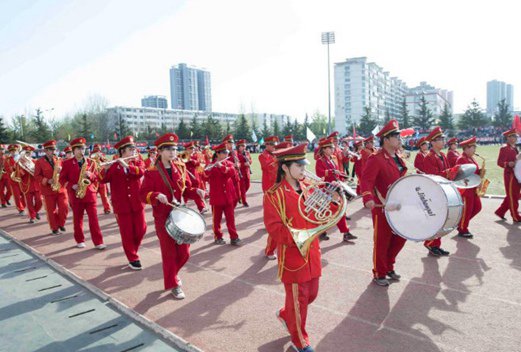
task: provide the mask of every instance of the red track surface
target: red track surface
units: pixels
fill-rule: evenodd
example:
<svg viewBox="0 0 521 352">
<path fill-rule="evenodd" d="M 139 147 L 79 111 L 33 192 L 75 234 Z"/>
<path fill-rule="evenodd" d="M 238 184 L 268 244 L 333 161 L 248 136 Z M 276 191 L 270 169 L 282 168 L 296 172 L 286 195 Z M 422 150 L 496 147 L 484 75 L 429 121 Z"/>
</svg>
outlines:
<svg viewBox="0 0 521 352">
<path fill-rule="evenodd" d="M 483 200 L 484 209 L 470 225 L 475 238 L 471 240 L 458 239 L 452 234 L 444 238 L 443 247 L 451 252 L 451 256 L 444 258 L 429 257 L 421 244 L 408 243 L 398 258 L 396 269 L 402 276 L 402 280 L 385 289 L 371 284 L 372 226 L 369 214 L 358 201 L 350 206 L 352 232 L 360 237 L 354 244 L 342 243 L 338 231 L 330 232 L 331 240 L 322 242 L 323 264 L 324 269 L 318 299 L 310 308 L 308 316 L 308 332 L 317 351 L 403 352 L 408 351 L 519 351 L 521 342 L 519 330 L 521 319 L 521 229 L 510 222 L 499 222 L 492 214 L 499 200 Z M 259 184 L 253 184 L 249 194 L 250 208 L 237 207 L 236 211 L 237 225 L 243 243 L 242 247 L 214 246 L 211 231 L 192 248 L 192 257 L 181 273 L 187 299 L 175 302 L 163 289 L 160 254 L 150 209 L 147 209 L 148 232 L 140 252 L 144 270 L 136 273 L 127 268 L 114 215 L 99 215 L 107 250 L 98 252 L 88 240 L 86 249 L 75 249 L 70 219 L 65 236 L 51 236 L 44 216 L 38 225 L 27 224 L 27 217 L 20 217 L 14 208 L 0 209 L 0 227 L 127 305 L 206 351 L 287 351 L 290 340 L 275 316 L 275 310 L 283 304 L 284 292 L 276 277 L 276 262 L 264 259 L 263 252 L 266 239 L 262 219 L 262 200 Z M 211 230 L 211 215 L 207 215 L 207 224 Z"/>
</svg>

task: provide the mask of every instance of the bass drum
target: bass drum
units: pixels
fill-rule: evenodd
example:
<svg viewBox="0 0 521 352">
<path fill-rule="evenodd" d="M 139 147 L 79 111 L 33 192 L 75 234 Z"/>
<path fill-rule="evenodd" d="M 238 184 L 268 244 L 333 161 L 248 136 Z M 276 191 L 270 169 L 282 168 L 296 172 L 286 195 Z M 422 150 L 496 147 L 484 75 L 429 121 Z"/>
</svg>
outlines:
<svg viewBox="0 0 521 352">
<path fill-rule="evenodd" d="M 521 183 L 521 159 L 517 159 L 514 168 L 514 174 L 518 182 Z"/>
<path fill-rule="evenodd" d="M 461 218 L 463 206 L 462 198 L 458 190 L 452 182 L 440 176 L 420 174 L 415 174 L 403 177 L 397 180 L 390 188 L 387 195 L 386 203 L 398 206 L 384 210 L 387 220 L 394 233 L 408 240 L 417 241 L 424 241 L 444 236 L 456 228 Z"/>
<path fill-rule="evenodd" d="M 206 228 L 206 224 L 204 218 L 197 212 L 189 208 L 183 207 L 173 208 L 168 217 L 165 225 L 167 233 L 179 244 L 192 244 L 202 238 Z"/>
</svg>

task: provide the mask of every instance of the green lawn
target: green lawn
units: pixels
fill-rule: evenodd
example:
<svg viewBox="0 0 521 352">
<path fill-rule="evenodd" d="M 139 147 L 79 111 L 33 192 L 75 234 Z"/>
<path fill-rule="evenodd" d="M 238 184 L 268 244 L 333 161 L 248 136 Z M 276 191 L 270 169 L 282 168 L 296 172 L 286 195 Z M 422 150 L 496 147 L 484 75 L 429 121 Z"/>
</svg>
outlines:
<svg viewBox="0 0 521 352">
<path fill-rule="evenodd" d="M 503 169 L 499 168 L 496 163 L 500 145 L 491 145 L 489 146 L 478 146 L 477 153 L 484 157 L 486 161 L 487 177 L 491 182 L 488 189 L 487 194 L 504 195 L 503 176 Z M 258 154 L 252 154 L 253 163 L 252 166 L 252 180 L 261 180 L 261 173 L 260 164 L 258 160 Z M 315 161 L 312 153 L 308 153 L 307 157 L 310 162 L 308 169 L 314 172 L 315 168 Z M 414 169 L 413 165 L 416 152 L 412 152 L 408 161 L 407 161 L 409 170 L 411 173 Z M 476 159 L 481 165 L 481 160 L 477 158 Z M 351 163 L 350 167 L 352 167 Z"/>
</svg>

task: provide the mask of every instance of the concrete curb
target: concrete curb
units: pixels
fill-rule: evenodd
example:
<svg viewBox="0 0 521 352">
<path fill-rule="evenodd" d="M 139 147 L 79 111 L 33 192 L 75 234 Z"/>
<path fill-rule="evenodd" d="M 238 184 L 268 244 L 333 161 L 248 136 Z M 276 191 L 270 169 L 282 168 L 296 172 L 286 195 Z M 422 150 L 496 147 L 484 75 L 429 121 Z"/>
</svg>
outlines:
<svg viewBox="0 0 521 352">
<path fill-rule="evenodd" d="M 502 195 L 493 195 L 485 194 L 485 195 L 480 198 L 493 199 L 503 199 L 506 197 Z"/>
<path fill-rule="evenodd" d="M 110 296 L 95 286 L 85 281 L 69 270 L 23 242 L 17 239 L 2 229 L 0 229 L 0 235 L 15 243 L 31 254 L 35 256 L 49 265 L 55 270 L 66 277 L 89 291 L 103 301 L 108 303 L 119 312 L 125 315 L 139 325 L 149 330 L 158 335 L 176 348 L 186 352 L 205 352 L 195 346 L 149 319 L 133 310 L 118 300 Z"/>
</svg>

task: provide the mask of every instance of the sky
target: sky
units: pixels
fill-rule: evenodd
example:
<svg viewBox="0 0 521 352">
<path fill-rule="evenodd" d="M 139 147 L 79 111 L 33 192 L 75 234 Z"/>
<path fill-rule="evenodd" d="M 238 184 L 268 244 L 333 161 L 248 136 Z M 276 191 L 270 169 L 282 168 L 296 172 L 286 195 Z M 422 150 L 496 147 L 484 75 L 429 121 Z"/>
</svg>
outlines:
<svg viewBox="0 0 521 352">
<path fill-rule="evenodd" d="M 497 0 L 493 1 L 442 0 L 434 1 L 384 0 L 360 1 L 262 0 L 258 1 L 240 0 L 81 0 L 2 0 L 0 4 L 0 114 L 9 118 L 16 114 L 32 114 L 37 107 L 47 112 L 47 116 L 59 118 L 81 109 L 90 96 L 102 95 L 111 105 L 139 106 L 144 95 L 166 95 L 170 105 L 169 68 L 181 62 L 211 71 L 213 111 L 222 112 L 258 112 L 290 115 L 302 120 L 306 113 L 327 113 L 327 50 L 320 40 L 321 32 L 334 30 L 337 42 L 330 47 L 331 65 L 351 57 L 365 56 L 412 87 L 422 81 L 454 92 L 454 113 L 462 112 L 474 98 L 486 108 L 486 82 L 495 78 L 514 85 L 514 105 L 521 108 L 521 74 L 517 45 L 519 5 L 514 1 Z"/>
</svg>

